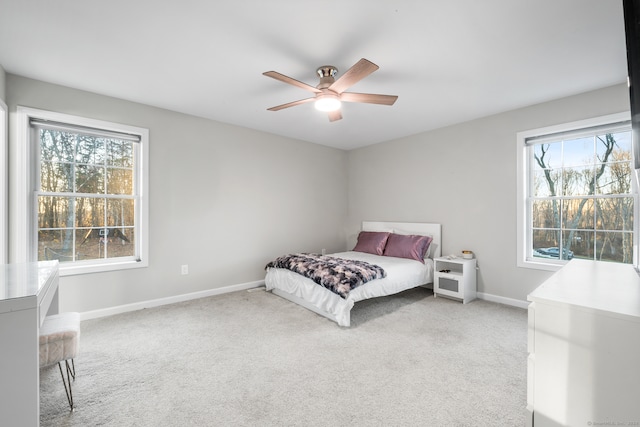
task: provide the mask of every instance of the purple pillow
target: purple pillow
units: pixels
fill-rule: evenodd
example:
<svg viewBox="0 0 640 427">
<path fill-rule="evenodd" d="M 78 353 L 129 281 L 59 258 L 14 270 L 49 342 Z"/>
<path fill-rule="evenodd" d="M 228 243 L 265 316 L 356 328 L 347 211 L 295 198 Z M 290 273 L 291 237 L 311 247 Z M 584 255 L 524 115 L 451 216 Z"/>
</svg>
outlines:
<svg viewBox="0 0 640 427">
<path fill-rule="evenodd" d="M 377 255 L 383 255 L 386 243 L 388 238 L 391 233 L 387 232 L 375 232 L 363 231 L 359 234 L 357 243 L 353 250 L 354 251 L 369 253 Z"/>
<path fill-rule="evenodd" d="M 427 251 L 432 240 L 432 237 L 428 236 L 390 234 L 384 251 L 384 256 L 414 259 L 423 263 L 425 254 Z"/>
</svg>

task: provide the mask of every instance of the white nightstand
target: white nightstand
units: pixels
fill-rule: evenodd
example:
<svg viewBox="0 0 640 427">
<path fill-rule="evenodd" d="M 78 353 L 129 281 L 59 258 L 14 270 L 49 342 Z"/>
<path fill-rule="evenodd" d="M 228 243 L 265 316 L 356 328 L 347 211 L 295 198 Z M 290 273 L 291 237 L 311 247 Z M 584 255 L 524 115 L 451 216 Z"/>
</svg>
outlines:
<svg viewBox="0 0 640 427">
<path fill-rule="evenodd" d="M 450 259 L 446 257 L 434 258 L 434 297 L 443 296 L 454 298 L 460 300 L 465 304 L 476 298 L 476 259 L 470 259 L 456 258 Z"/>
</svg>

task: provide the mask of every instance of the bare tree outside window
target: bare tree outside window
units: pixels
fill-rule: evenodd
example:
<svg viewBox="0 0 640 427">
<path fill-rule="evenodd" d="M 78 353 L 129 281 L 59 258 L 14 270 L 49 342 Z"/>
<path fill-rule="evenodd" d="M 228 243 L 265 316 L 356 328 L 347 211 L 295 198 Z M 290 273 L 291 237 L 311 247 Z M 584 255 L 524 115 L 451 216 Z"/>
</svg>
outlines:
<svg viewBox="0 0 640 427">
<path fill-rule="evenodd" d="M 38 260 L 56 259 L 62 262 L 69 262 L 135 256 L 135 215 L 136 203 L 134 191 L 134 168 L 135 158 L 134 141 L 41 127 L 38 131 L 40 162 L 40 190 L 37 197 L 38 221 Z"/>
<path fill-rule="evenodd" d="M 633 263 L 634 198 L 632 194 L 631 131 L 618 131 L 534 144 L 530 146 L 532 163 L 530 192 L 532 229 L 532 253 L 534 257 L 564 260 L 577 258 L 628 263 Z"/>
</svg>

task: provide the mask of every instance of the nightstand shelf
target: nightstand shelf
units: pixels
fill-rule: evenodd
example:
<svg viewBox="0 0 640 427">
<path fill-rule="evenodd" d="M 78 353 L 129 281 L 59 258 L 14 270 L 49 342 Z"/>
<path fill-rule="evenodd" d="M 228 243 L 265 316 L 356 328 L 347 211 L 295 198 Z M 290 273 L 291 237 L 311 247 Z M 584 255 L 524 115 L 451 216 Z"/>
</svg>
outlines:
<svg viewBox="0 0 640 427">
<path fill-rule="evenodd" d="M 465 304 L 475 299 L 477 294 L 476 285 L 476 259 L 470 259 L 456 258 L 450 259 L 446 257 L 434 258 L 434 297 L 443 296 L 456 299 L 461 301 Z"/>
</svg>

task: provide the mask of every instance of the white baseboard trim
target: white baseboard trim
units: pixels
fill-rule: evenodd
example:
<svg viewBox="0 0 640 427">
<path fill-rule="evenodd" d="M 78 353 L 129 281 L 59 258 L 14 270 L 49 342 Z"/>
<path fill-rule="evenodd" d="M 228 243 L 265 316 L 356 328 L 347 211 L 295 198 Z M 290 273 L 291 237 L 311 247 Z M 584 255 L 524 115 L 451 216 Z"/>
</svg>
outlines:
<svg viewBox="0 0 640 427">
<path fill-rule="evenodd" d="M 134 303 L 79 313 L 81 320 L 86 320 L 114 315 L 149 308 L 212 296 L 255 288 L 266 285 L 263 279 L 258 281 L 250 282 L 217 288 L 185 294 Z M 476 296 L 480 299 L 526 309 L 530 302 L 478 292 Z"/>
<path fill-rule="evenodd" d="M 265 284 L 264 280 L 250 282 L 217 288 L 185 294 L 134 303 L 79 313 L 81 320 L 86 320 L 108 316 L 128 312 L 170 304 L 191 300 L 222 294 L 250 289 L 259 287 Z"/>
<path fill-rule="evenodd" d="M 477 296 L 480 299 L 503 304 L 513 306 L 520 308 L 527 309 L 530 302 L 515 299 L 498 296 L 491 294 L 483 293 L 478 291 Z"/>
</svg>

